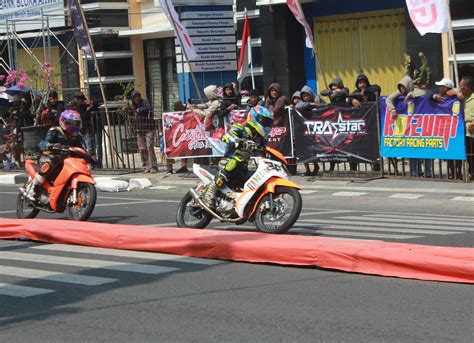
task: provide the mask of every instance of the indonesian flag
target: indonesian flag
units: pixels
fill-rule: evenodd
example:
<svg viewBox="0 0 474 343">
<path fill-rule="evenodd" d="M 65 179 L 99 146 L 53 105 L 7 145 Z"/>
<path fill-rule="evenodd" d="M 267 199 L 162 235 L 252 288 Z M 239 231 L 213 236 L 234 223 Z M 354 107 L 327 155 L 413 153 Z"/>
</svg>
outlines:
<svg viewBox="0 0 474 343">
<path fill-rule="evenodd" d="M 304 27 L 306 34 L 306 47 L 312 49 L 313 47 L 313 35 L 310 27 L 306 20 L 301 6 L 298 0 L 287 0 L 287 4 L 290 10 L 293 14 L 296 20 Z"/>
<path fill-rule="evenodd" d="M 242 42 L 239 60 L 237 75 L 237 79 L 239 83 L 245 78 L 252 63 L 252 52 L 250 31 L 247 13 L 245 13 L 244 27 L 243 29 Z"/>
<path fill-rule="evenodd" d="M 449 9 L 448 0 L 406 0 L 407 8 L 411 19 L 418 32 L 423 36 L 427 33 L 438 33 L 449 32 Z"/>
<path fill-rule="evenodd" d="M 181 23 L 173 5 L 171 0 L 158 0 L 159 4 L 167 18 L 172 25 L 175 31 L 176 37 L 178 35 L 181 46 L 182 51 L 187 55 L 188 60 L 196 60 L 198 57 L 196 50 L 187 30 Z"/>
</svg>

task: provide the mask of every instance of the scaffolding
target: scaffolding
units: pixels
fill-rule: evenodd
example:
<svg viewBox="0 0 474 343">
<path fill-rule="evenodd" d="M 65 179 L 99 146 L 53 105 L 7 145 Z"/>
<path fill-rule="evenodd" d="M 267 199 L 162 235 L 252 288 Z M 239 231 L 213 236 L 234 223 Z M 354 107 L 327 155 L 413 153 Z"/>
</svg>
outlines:
<svg viewBox="0 0 474 343">
<path fill-rule="evenodd" d="M 80 63 L 71 51 L 76 48 L 75 39 L 73 35 L 67 42 L 62 42 L 58 36 L 58 32 L 53 32 L 50 26 L 50 20 L 60 16 L 64 17 L 64 15 L 52 14 L 45 14 L 41 8 L 41 16 L 36 19 L 7 19 L 2 23 L 0 21 L 0 29 L 5 32 L 0 37 L 1 44 L 0 47 L 0 67 L 3 71 L 8 72 L 12 70 L 16 70 L 28 59 L 32 61 L 36 67 L 46 72 L 45 62 L 49 62 L 54 70 L 61 70 L 61 62 L 66 54 L 80 69 Z M 56 64 L 54 66 L 52 48 L 58 45 L 62 47 L 62 51 Z M 18 28 L 28 24 L 39 26 L 39 29 L 19 33 Z M 43 52 L 43 61 L 40 60 L 33 50 L 42 48 Z M 18 49 L 22 49 L 25 53 L 21 61 L 19 59 Z M 72 29 L 61 28 L 59 32 L 72 32 Z M 3 57 L 6 49 L 8 53 L 8 63 Z M 81 88 L 63 88 L 62 91 L 71 90 L 77 90 Z M 31 39 L 32 41 L 27 43 L 25 39 Z"/>
</svg>

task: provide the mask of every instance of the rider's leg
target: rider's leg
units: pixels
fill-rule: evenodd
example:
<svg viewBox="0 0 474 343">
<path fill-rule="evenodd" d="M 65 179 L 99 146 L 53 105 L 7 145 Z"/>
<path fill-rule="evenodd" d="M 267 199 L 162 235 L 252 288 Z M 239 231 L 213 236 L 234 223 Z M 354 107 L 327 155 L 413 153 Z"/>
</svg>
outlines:
<svg viewBox="0 0 474 343">
<path fill-rule="evenodd" d="M 239 169 L 243 165 L 244 161 L 241 157 L 236 154 L 234 157 L 222 161 L 221 167 L 218 173 L 215 177 L 213 181 L 207 187 L 202 199 L 205 205 L 212 209 L 216 208 L 215 207 L 215 201 L 218 190 L 223 187 L 235 171 Z"/>
<path fill-rule="evenodd" d="M 41 156 L 40 161 L 40 170 L 32 181 L 31 185 L 27 191 L 27 197 L 33 201 L 37 200 L 38 195 L 42 184 L 44 183 L 57 167 L 59 163 L 54 157 L 46 156 Z"/>
</svg>

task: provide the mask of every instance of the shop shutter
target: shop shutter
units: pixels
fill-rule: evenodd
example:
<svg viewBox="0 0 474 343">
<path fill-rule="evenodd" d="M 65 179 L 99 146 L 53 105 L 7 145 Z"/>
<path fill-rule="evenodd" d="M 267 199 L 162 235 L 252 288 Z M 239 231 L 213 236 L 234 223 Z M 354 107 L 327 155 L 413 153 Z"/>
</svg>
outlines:
<svg viewBox="0 0 474 343">
<path fill-rule="evenodd" d="M 359 73 L 365 73 L 373 83 L 379 84 L 382 89 L 382 94 L 388 94 L 394 91 L 397 83 L 404 75 L 404 69 L 402 63 L 403 55 L 406 51 L 404 14 L 396 14 L 375 16 L 369 14 L 358 18 L 340 17 L 336 20 L 315 20 L 315 34 L 316 46 L 321 63 L 326 75 L 328 83 L 336 76 L 340 76 L 352 93 L 355 87 L 355 79 Z M 318 72 L 318 80 L 319 92 L 325 88 L 322 75 Z"/>
</svg>

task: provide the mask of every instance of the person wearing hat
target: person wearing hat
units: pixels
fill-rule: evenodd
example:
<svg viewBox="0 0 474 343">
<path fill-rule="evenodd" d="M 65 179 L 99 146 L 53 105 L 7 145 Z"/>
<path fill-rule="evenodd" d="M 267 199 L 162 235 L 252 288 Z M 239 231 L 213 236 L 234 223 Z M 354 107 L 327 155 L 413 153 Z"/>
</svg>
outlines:
<svg viewBox="0 0 474 343">
<path fill-rule="evenodd" d="M 444 103 L 448 98 L 452 98 L 456 95 L 448 93 L 454 89 L 454 85 L 453 81 L 447 78 L 444 78 L 434 84 L 438 87 L 438 93 L 434 94 L 429 98 L 439 103 Z"/>
<path fill-rule="evenodd" d="M 137 134 L 138 147 L 141 155 L 144 171 L 146 173 L 157 173 L 158 169 L 157 163 L 158 164 L 156 155 L 154 149 L 154 138 L 155 130 L 153 114 L 153 109 L 149 101 L 143 99 L 138 91 L 131 91 L 130 98 L 132 102 L 132 109 L 134 113 L 134 121 Z"/>
<path fill-rule="evenodd" d="M 444 103 L 448 100 L 456 97 L 456 92 L 454 89 L 454 82 L 448 78 L 444 78 L 439 81 L 435 82 L 435 84 L 437 87 L 437 93 L 433 94 L 428 97 L 432 100 L 438 103 Z M 448 172 L 448 179 L 462 179 L 462 161 L 458 160 L 447 160 Z"/>
</svg>

